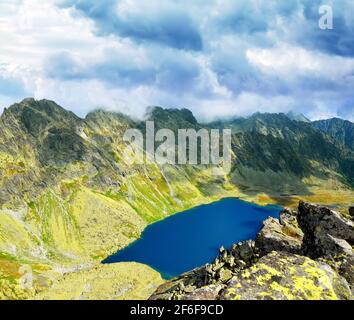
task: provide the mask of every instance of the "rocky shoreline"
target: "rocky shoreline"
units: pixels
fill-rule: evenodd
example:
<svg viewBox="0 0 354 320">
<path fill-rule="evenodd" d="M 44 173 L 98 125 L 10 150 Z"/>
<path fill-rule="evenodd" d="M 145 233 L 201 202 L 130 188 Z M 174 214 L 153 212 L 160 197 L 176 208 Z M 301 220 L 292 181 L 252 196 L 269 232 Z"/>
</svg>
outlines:
<svg viewBox="0 0 354 320">
<path fill-rule="evenodd" d="M 160 286 L 150 298 L 152 300 L 323 300 L 349 300 L 354 298 L 354 234 L 353 207 L 349 208 L 348 216 L 346 217 L 326 207 L 300 201 L 297 211 L 286 209 L 281 213 L 279 219 L 267 218 L 257 236 L 255 241 L 247 241 L 234 245 L 228 250 L 221 248 L 218 256 L 213 263 L 186 273 Z"/>
</svg>

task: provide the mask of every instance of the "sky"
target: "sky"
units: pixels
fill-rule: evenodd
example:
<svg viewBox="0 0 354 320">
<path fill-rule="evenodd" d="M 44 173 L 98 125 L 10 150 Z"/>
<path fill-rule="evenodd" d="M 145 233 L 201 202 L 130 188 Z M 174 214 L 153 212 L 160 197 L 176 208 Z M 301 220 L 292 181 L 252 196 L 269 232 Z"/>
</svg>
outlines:
<svg viewBox="0 0 354 320">
<path fill-rule="evenodd" d="M 201 120 L 207 121 L 219 118 L 250 115 L 255 112 L 284 112 L 293 111 L 304 114 L 312 120 L 339 117 L 354 121 L 354 1 L 348 0 L 136 0 L 0 0 L 0 110 L 27 97 L 53 100 L 82 117 L 94 109 L 103 108 L 112 111 L 119 111 L 135 117 L 143 117 L 148 106 L 158 106 L 173 108 L 188 108 Z M 322 30 L 319 25 L 321 5 L 330 5 L 333 11 L 333 29 Z"/>
</svg>

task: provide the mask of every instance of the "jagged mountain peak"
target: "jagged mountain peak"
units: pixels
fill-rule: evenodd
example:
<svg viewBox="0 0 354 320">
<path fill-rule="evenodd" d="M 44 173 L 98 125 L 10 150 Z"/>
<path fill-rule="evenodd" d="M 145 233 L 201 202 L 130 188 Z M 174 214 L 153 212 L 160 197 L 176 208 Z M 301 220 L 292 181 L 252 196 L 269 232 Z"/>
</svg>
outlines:
<svg viewBox="0 0 354 320">
<path fill-rule="evenodd" d="M 27 98 L 19 103 L 14 104 L 7 109 L 5 109 L 1 117 L 2 122 L 5 124 L 11 124 L 10 127 L 16 123 L 23 129 L 32 135 L 37 136 L 44 130 L 56 125 L 61 126 L 73 127 L 82 120 L 74 114 L 74 113 L 63 108 L 53 101 L 49 100 L 36 100 L 32 98 Z"/>
<path fill-rule="evenodd" d="M 22 112 L 27 109 L 31 109 L 45 114 L 48 116 L 59 116 L 57 115 L 68 116 L 78 118 L 74 113 L 65 109 L 52 100 L 43 99 L 41 100 L 36 100 L 33 98 L 26 98 L 18 103 L 16 103 L 7 108 L 4 109 L 4 115 L 10 113 L 14 114 L 18 114 Z"/>
<path fill-rule="evenodd" d="M 226 121 L 218 125 L 225 127 L 230 127 L 234 133 L 243 132 L 248 132 L 255 131 L 260 132 L 264 134 L 279 134 L 280 131 L 291 131 L 298 132 L 304 129 L 303 127 L 309 127 L 307 123 L 300 122 L 294 121 L 290 119 L 283 113 L 260 113 L 258 112 L 246 118 L 238 118 L 231 121 Z"/>
<path fill-rule="evenodd" d="M 332 118 L 322 120 L 318 120 L 313 122 L 315 125 L 316 123 L 318 124 L 320 123 L 325 124 L 329 126 L 337 124 L 343 125 L 341 124 L 352 125 L 354 126 L 354 123 L 348 120 L 345 120 L 338 117 L 334 117 Z"/>
<path fill-rule="evenodd" d="M 290 119 L 294 121 L 304 122 L 306 123 L 310 123 L 311 121 L 305 116 L 301 113 L 297 113 L 293 111 L 289 111 L 291 112 L 286 113 L 286 116 Z"/>
<path fill-rule="evenodd" d="M 188 128 L 198 126 L 198 122 L 191 111 L 185 108 L 180 109 L 174 108 L 164 108 L 157 106 L 148 109 L 146 116 L 146 120 L 154 120 L 157 127 L 173 129 L 180 128 Z"/>
</svg>

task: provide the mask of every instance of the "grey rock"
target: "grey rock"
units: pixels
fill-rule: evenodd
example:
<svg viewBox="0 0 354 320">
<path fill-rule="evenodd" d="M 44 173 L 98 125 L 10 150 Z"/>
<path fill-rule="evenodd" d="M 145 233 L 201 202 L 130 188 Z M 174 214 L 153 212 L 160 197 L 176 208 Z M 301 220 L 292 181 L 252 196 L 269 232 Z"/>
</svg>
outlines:
<svg viewBox="0 0 354 320">
<path fill-rule="evenodd" d="M 351 291 L 347 281 L 335 272 L 331 267 L 326 264 L 312 260 L 306 257 L 291 254 L 283 252 L 273 252 L 261 258 L 255 265 L 248 269 L 244 270 L 227 283 L 227 287 L 220 293 L 219 299 L 226 300 L 316 300 L 341 299 L 346 300 L 352 298 Z"/>
<path fill-rule="evenodd" d="M 353 254 L 353 250 L 350 244 L 346 241 L 345 240 L 336 238 L 328 234 L 322 237 L 321 240 L 322 245 L 326 248 L 326 255 L 334 257 L 342 255 L 352 256 Z"/>
<path fill-rule="evenodd" d="M 262 255 L 269 253 L 273 251 L 283 251 L 293 253 L 300 253 L 302 248 L 303 232 L 299 227 L 297 222 L 296 215 L 292 212 L 288 210 L 284 210 L 281 214 L 279 220 L 271 217 L 264 221 L 263 226 L 261 230 L 258 234 L 256 238 L 256 245 L 261 251 Z"/>
<path fill-rule="evenodd" d="M 300 226 L 304 233 L 303 247 L 304 253 L 310 257 L 317 258 L 323 256 L 333 256 L 340 255 L 344 253 L 350 254 L 349 245 L 344 242 L 353 243 L 354 239 L 354 223 L 342 216 L 337 212 L 323 206 L 319 206 L 301 201 L 299 205 L 298 220 Z"/>
<path fill-rule="evenodd" d="M 254 241 L 250 240 L 242 242 L 241 242 L 232 246 L 230 253 L 235 259 L 235 263 L 238 264 L 244 264 L 249 265 L 253 263 L 257 258 L 258 260 L 258 249 L 256 246 Z"/>
<path fill-rule="evenodd" d="M 175 293 L 163 293 L 159 294 L 155 294 L 148 299 L 151 300 L 165 300 L 163 301 L 169 300 L 173 300 L 174 294 Z"/>
<path fill-rule="evenodd" d="M 233 276 L 233 273 L 228 269 L 221 269 L 218 273 L 218 280 L 223 283 L 225 283 L 229 281 Z"/>
<path fill-rule="evenodd" d="M 339 271 L 341 275 L 345 278 L 353 290 L 354 288 L 354 257 L 350 257 L 346 259 L 345 258 L 341 265 Z"/>
<path fill-rule="evenodd" d="M 181 297 L 181 300 L 216 300 L 218 296 L 220 291 L 223 289 L 223 285 L 210 285 L 195 290 L 192 292 Z"/>
<path fill-rule="evenodd" d="M 353 219 L 354 217 L 354 206 L 352 207 L 350 207 L 349 210 L 349 214 Z"/>
</svg>

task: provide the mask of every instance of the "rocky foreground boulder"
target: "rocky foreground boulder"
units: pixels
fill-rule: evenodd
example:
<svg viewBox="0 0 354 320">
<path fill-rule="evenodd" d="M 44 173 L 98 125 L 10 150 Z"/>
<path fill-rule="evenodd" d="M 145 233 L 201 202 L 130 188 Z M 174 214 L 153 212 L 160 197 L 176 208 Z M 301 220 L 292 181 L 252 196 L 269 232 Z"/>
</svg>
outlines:
<svg viewBox="0 0 354 320">
<path fill-rule="evenodd" d="M 297 220 L 297 212 L 296 212 L 287 209 L 280 213 L 280 218 L 276 219 L 271 217 L 264 221 L 263 227 L 256 237 L 256 244 L 262 253 L 269 253 L 273 251 L 283 251 L 291 253 L 299 254 L 301 251 L 304 234 L 299 227 Z"/>
<path fill-rule="evenodd" d="M 350 207 L 349 210 L 349 214 L 353 219 L 354 217 L 354 207 Z"/>
<path fill-rule="evenodd" d="M 234 245 L 228 250 L 221 248 L 218 256 L 213 263 L 186 273 L 160 286 L 150 298 L 152 300 L 278 300 L 347 300 L 354 298 L 354 256 L 353 252 L 354 238 L 354 222 L 344 217 L 340 214 L 326 207 L 300 201 L 297 212 L 286 209 L 280 214 L 280 219 L 268 218 L 254 241 L 247 241 Z"/>
<path fill-rule="evenodd" d="M 315 206 L 311 204 L 300 201 L 298 213 L 298 221 L 301 228 L 304 232 L 303 247 L 304 254 L 316 258 L 323 256 L 328 257 L 334 257 L 342 254 L 351 256 L 353 253 L 351 243 L 354 243 L 354 222 L 347 219 L 336 212 L 322 206 Z"/>
</svg>

